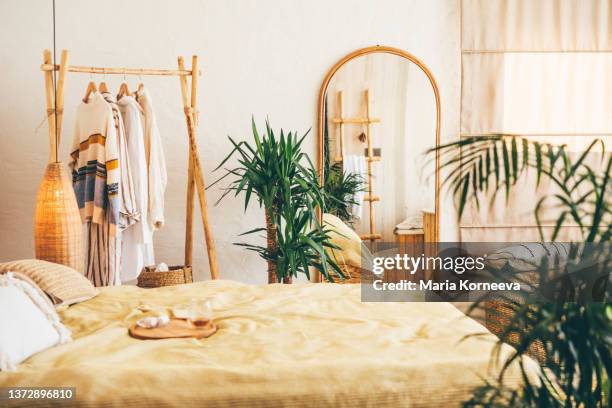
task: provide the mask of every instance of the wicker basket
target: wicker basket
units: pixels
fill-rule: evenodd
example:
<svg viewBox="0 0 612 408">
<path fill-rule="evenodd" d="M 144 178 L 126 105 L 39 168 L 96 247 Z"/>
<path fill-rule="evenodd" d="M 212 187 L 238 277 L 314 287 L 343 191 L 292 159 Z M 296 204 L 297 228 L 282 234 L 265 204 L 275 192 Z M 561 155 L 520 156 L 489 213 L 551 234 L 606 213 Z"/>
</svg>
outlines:
<svg viewBox="0 0 612 408">
<path fill-rule="evenodd" d="M 170 266 L 168 271 L 159 272 L 155 271 L 156 266 L 146 266 L 138 277 L 137 286 L 144 288 L 152 288 L 190 283 L 193 283 L 192 266 L 175 265 L 177 266 Z"/>
<path fill-rule="evenodd" d="M 500 337 L 507 326 L 512 320 L 514 316 L 514 312 L 510 303 L 506 300 L 490 300 L 485 303 L 486 326 L 489 331 L 498 337 Z M 546 362 L 546 354 L 544 346 L 541 342 L 536 342 L 529 347 L 528 354 L 542 363 Z M 522 339 L 522 334 L 518 332 L 513 332 L 508 334 L 506 340 L 510 345 L 515 346 L 519 345 Z"/>
<path fill-rule="evenodd" d="M 522 303 L 526 301 L 520 296 L 507 295 L 507 298 L 496 296 L 485 302 L 485 325 L 490 332 L 500 337 L 512 320 L 514 316 L 514 310 L 511 302 Z M 542 363 L 546 361 L 546 354 L 544 345 L 540 342 L 536 342 L 529 347 L 528 354 Z M 521 280 L 537 287 L 540 275 L 536 272 L 526 272 L 520 275 Z M 516 332 L 512 332 L 507 335 L 506 341 L 513 346 L 517 346 L 522 341 L 522 333 Z"/>
</svg>

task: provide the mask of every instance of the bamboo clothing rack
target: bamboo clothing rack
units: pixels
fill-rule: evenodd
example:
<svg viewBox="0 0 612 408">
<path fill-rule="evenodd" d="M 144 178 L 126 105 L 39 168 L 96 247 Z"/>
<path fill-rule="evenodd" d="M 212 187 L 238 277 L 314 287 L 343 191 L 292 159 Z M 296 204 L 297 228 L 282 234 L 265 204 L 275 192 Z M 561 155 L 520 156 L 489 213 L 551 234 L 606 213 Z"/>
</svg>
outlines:
<svg viewBox="0 0 612 408">
<path fill-rule="evenodd" d="M 372 125 L 381 122 L 380 118 L 370 117 L 371 108 L 370 89 L 364 90 L 364 101 L 366 109 L 366 113 L 365 117 L 356 117 L 354 118 L 344 117 L 344 102 L 343 91 L 338 91 L 338 109 L 339 117 L 332 119 L 332 122 L 339 125 L 340 156 L 335 158 L 335 161 L 342 162 L 344 159 L 344 152 L 345 124 L 367 125 L 365 134 L 367 146 L 367 153 L 366 157 L 367 165 L 367 173 L 368 195 L 364 197 L 364 201 L 368 202 L 369 210 L 369 233 L 359 236 L 363 240 L 375 241 L 382 239 L 382 235 L 376 231 L 374 202 L 380 202 L 380 197 L 373 194 L 374 188 L 373 163 L 381 160 L 381 156 L 375 156 L 373 152 L 372 133 Z"/>
<path fill-rule="evenodd" d="M 52 62 L 50 50 L 45 50 L 43 63 L 40 67 L 45 76 L 47 115 L 49 126 L 49 139 L 51 148 L 49 162 L 58 162 L 58 146 L 60 142 L 64 103 L 64 85 L 67 72 L 97 74 L 111 74 L 149 76 L 166 76 L 179 77 L 183 105 L 187 127 L 189 146 L 189 159 L 187 181 L 186 225 L 185 240 L 185 266 L 191 266 L 193 255 L 193 230 L 194 196 L 197 189 L 211 276 L 212 280 L 218 278 L 218 270 L 215 246 L 209 222 L 205 192 L 205 182 L 201 166 L 196 138 L 198 121 L 197 100 L 197 92 L 198 78 L 201 74 L 198 68 L 198 59 L 196 55 L 192 56 L 191 70 L 185 68 L 184 57 L 178 56 L 178 70 L 133 68 L 99 67 L 74 66 L 68 65 L 68 50 L 62 50 L 60 64 L 55 66 Z M 56 92 L 54 88 L 54 71 L 58 71 L 57 85 Z M 190 87 L 186 77 L 192 77 Z"/>
</svg>

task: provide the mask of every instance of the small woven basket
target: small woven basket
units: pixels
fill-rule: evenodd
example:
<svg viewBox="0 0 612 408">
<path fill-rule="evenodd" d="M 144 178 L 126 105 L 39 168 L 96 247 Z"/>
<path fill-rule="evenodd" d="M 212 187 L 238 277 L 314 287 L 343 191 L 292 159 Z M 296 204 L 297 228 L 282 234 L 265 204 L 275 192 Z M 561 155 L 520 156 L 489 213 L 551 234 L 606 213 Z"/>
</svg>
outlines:
<svg viewBox="0 0 612 408">
<path fill-rule="evenodd" d="M 174 265 L 176 266 L 169 266 L 169 271 L 155 271 L 156 266 L 146 266 L 138 277 L 137 286 L 143 288 L 152 288 L 190 283 L 193 283 L 192 266 Z"/>
</svg>

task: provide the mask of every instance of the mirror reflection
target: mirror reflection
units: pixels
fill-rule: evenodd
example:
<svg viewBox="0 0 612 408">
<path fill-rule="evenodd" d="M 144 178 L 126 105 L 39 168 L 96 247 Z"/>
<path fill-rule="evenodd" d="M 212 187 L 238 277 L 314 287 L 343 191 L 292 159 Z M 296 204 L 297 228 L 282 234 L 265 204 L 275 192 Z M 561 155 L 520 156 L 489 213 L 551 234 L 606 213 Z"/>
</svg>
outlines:
<svg viewBox="0 0 612 408">
<path fill-rule="evenodd" d="M 434 173 L 435 163 L 428 161 L 424 154 L 426 150 L 436 145 L 436 104 L 432 86 L 424 72 L 413 62 L 401 56 L 387 53 L 371 53 L 349 60 L 336 71 L 326 88 L 323 110 L 323 180 L 328 197 L 326 217 L 335 216 L 349 226 L 370 248 L 379 242 L 401 242 L 407 240 L 423 241 L 424 223 L 433 222 L 436 194 Z"/>
</svg>

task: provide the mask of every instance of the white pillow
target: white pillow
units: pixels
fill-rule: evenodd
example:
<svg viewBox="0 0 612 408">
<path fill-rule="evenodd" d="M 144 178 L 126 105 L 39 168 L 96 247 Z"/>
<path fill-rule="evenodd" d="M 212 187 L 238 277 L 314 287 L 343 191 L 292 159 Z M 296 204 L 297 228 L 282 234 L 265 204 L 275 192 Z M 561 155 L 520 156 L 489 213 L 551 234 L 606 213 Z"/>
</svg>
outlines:
<svg viewBox="0 0 612 408">
<path fill-rule="evenodd" d="M 20 275 L 9 272 L 0 276 L 0 371 L 13 371 L 18 364 L 30 356 L 47 348 L 70 341 L 70 332 L 61 322 L 53 306 L 44 293 L 28 279 Z"/>
</svg>

